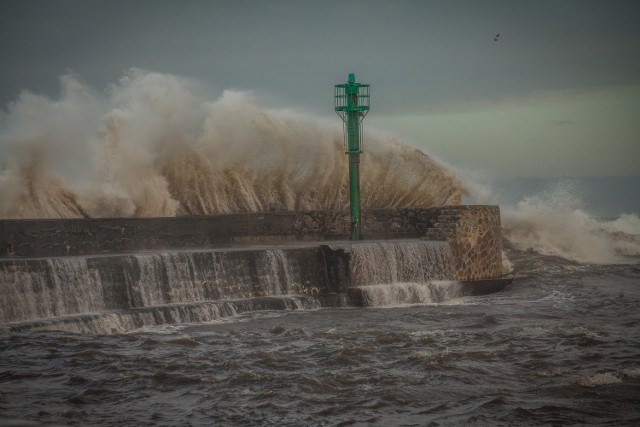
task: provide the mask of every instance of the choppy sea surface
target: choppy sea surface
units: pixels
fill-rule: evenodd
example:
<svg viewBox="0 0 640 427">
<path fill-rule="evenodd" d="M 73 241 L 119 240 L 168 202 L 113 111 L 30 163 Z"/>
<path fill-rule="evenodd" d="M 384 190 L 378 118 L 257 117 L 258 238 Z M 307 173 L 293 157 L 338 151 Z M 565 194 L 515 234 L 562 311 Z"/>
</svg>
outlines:
<svg viewBox="0 0 640 427">
<path fill-rule="evenodd" d="M 590 265 L 513 249 L 507 251 L 517 278 L 509 288 L 492 295 L 452 299 L 440 304 L 247 313 L 215 322 L 148 329 L 120 335 L 101 336 L 51 332 L 14 333 L 0 337 L 0 425 L 117 425 L 121 426 L 198 425 L 286 426 L 341 425 L 419 426 L 428 425 L 640 425 L 640 265 Z"/>
</svg>

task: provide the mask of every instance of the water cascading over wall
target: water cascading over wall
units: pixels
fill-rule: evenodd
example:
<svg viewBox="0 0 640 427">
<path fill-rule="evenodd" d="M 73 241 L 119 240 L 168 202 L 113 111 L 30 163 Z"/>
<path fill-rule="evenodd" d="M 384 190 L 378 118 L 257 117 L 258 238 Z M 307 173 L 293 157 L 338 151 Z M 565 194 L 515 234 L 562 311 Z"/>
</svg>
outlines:
<svg viewBox="0 0 640 427">
<path fill-rule="evenodd" d="M 391 241 L 389 242 L 360 242 L 356 244 L 334 244 L 329 246 L 333 249 L 342 249 L 349 255 L 350 265 L 350 282 L 352 286 L 360 286 L 407 282 L 415 282 L 426 283 L 433 280 L 443 280 L 453 276 L 453 262 L 450 247 L 446 242 L 438 241 Z"/>
<path fill-rule="evenodd" d="M 410 241 L 344 243 L 335 245 L 304 245 L 278 249 L 190 252 L 19 260 L 0 262 L 0 284 L 4 291 L 0 296 L 0 322 L 5 330 L 63 330 L 72 332 L 107 333 L 120 333 L 143 327 L 163 324 L 209 321 L 251 310 L 270 309 L 308 309 L 322 306 L 363 305 L 438 302 L 461 295 L 459 283 L 444 280 L 452 271 L 451 252 L 446 242 Z M 384 265 L 392 266 L 385 272 Z"/>
<path fill-rule="evenodd" d="M 302 286 L 317 275 L 317 250 L 303 250 L 294 253 L 278 250 L 186 252 L 97 257 L 75 257 L 10 261 L 1 264 L 0 279 L 3 291 L 0 295 L 0 323 L 13 322 L 116 310 L 134 309 L 171 304 L 185 304 L 208 301 L 229 300 L 278 295 L 301 295 L 318 293 L 314 286 Z"/>
<path fill-rule="evenodd" d="M 342 250 L 349 254 L 349 271 L 350 279 L 349 298 L 353 304 L 361 306 L 382 306 L 402 304 L 429 303 L 439 303 L 462 295 L 461 283 L 450 279 L 454 276 L 454 260 L 450 245 L 443 241 L 418 241 L 363 242 L 358 244 L 332 245 L 332 248 Z"/>
<path fill-rule="evenodd" d="M 0 297 L 0 321 L 10 330 L 28 330 L 49 329 L 96 333 L 119 333 L 142 327 L 168 323 L 199 322 L 212 320 L 249 310 L 270 309 L 316 308 L 322 305 L 343 305 L 347 303 L 345 293 L 351 286 L 358 286 L 363 277 L 362 255 L 368 257 L 385 254 L 378 262 L 394 262 L 399 265 L 408 263 L 408 254 L 415 260 L 430 260 L 434 253 L 431 242 L 405 243 L 389 242 L 346 244 L 337 247 L 312 245 L 281 249 L 189 252 L 91 257 L 70 257 L 45 259 L 15 260 L 0 263 L 0 284 L 4 290 Z M 423 271 L 414 270 L 408 277 L 416 283 L 426 278 Z"/>
</svg>

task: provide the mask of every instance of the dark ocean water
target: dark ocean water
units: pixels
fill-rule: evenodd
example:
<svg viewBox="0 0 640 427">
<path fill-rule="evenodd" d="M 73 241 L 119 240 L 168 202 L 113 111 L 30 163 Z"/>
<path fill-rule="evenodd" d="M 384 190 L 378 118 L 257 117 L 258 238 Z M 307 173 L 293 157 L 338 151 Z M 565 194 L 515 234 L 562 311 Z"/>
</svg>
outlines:
<svg viewBox="0 0 640 427">
<path fill-rule="evenodd" d="M 12 425 L 21 420 L 29 425 L 293 425 L 378 425 L 382 426 L 463 425 L 640 425 L 640 266 L 636 265 L 584 265 L 532 252 L 508 251 L 517 279 L 509 288 L 493 295 L 455 299 L 436 305 L 253 312 L 210 323 L 157 328 L 120 335 L 98 336 L 53 332 L 16 333 L 0 337 L 0 425 Z"/>
</svg>

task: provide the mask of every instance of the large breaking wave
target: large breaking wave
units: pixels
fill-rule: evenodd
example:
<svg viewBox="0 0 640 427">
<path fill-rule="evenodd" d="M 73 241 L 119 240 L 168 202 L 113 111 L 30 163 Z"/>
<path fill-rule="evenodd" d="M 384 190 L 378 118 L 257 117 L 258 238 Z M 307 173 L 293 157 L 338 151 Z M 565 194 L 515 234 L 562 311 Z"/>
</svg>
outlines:
<svg viewBox="0 0 640 427">
<path fill-rule="evenodd" d="M 62 76 L 60 99 L 54 100 L 25 91 L 7 108 L 0 128 L 0 193 L 0 218 L 138 217 L 290 210 L 345 209 L 348 204 L 347 159 L 343 152 L 343 139 L 339 121 L 329 122 L 283 111 L 272 111 L 259 108 L 245 92 L 225 91 L 215 102 L 206 101 L 197 82 L 169 75 L 132 70 L 101 94 L 94 92 L 73 75 Z M 459 203 L 464 190 L 454 174 L 424 153 L 393 138 L 370 132 L 365 134 L 365 153 L 361 167 L 364 207 L 425 207 Z"/>
<path fill-rule="evenodd" d="M 588 212 L 582 205 L 582 200 L 570 182 L 563 182 L 540 194 L 523 198 L 514 208 L 502 208 L 503 234 L 517 249 L 532 250 L 544 255 L 558 256 L 579 263 L 602 264 L 637 263 L 640 255 L 640 220 L 637 214 L 630 213 L 622 215 L 616 219 L 606 219 L 598 218 Z"/>
</svg>

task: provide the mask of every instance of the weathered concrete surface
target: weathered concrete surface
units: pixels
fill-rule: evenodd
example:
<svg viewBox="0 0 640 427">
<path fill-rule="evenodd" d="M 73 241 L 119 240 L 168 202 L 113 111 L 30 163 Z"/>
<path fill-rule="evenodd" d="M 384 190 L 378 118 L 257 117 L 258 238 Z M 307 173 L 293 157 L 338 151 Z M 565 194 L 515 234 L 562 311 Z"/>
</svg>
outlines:
<svg viewBox="0 0 640 427">
<path fill-rule="evenodd" d="M 275 243 L 293 241 L 341 240 L 349 237 L 349 213 L 326 211 L 235 214 L 165 218 L 46 219 L 28 220 L 0 220 L 0 256 L 50 256 L 129 252 L 140 250 L 198 248 L 237 243 Z M 459 221 L 454 213 L 462 211 L 478 212 L 487 211 L 499 220 L 498 208 L 493 206 L 452 206 L 443 208 L 413 209 L 377 209 L 364 211 L 363 227 L 366 239 L 401 238 L 412 238 L 426 236 L 430 229 L 445 230 L 454 221 Z M 439 238 L 445 237 L 439 232 Z M 446 216 L 453 212 L 453 216 Z"/>
</svg>

